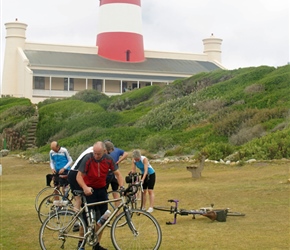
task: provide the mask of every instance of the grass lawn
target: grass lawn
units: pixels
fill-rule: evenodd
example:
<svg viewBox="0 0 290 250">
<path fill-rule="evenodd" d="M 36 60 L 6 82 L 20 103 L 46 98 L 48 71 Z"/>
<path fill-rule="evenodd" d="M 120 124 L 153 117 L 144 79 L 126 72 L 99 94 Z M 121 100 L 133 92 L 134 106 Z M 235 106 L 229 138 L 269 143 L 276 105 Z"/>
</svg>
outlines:
<svg viewBox="0 0 290 250">
<path fill-rule="evenodd" d="M 289 241 L 290 216 L 289 205 L 289 170 L 290 160 L 256 162 L 242 167 L 225 165 L 210 164 L 206 163 L 201 179 L 191 179 L 191 173 L 186 170 L 186 163 L 152 164 L 156 171 L 157 177 L 155 192 L 155 205 L 169 205 L 167 199 L 179 199 L 179 208 L 192 209 L 197 209 L 214 203 L 216 208 L 226 208 L 245 213 L 246 217 L 228 217 L 226 222 L 212 222 L 207 218 L 200 216 L 194 220 L 189 216 L 178 216 L 176 225 L 166 225 L 167 221 L 173 221 L 173 215 L 165 212 L 155 211 L 151 214 L 159 221 L 162 229 L 163 237 L 161 249 L 203 249 L 254 249 L 283 249 L 288 250 L 290 246 Z M 38 239 L 40 224 L 34 206 L 35 195 L 46 185 L 45 176 L 49 171 L 49 164 L 31 164 L 27 161 L 11 155 L 0 159 L 4 171 L 0 177 L 1 204 L 0 217 L 0 250 L 15 250 L 40 249 Z M 109 229 L 103 233 L 102 246 L 113 249 L 109 235 Z M 130 171 L 130 164 L 121 164 L 121 170 L 124 176 Z"/>
</svg>

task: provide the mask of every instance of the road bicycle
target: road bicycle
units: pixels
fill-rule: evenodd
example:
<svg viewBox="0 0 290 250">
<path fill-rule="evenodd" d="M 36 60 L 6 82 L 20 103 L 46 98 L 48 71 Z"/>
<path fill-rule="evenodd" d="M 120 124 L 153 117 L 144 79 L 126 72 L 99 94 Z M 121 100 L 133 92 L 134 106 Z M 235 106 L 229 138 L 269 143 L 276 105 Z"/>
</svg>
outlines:
<svg viewBox="0 0 290 250">
<path fill-rule="evenodd" d="M 64 210 L 74 210 L 74 195 L 71 195 L 70 188 L 69 188 L 64 195 L 60 194 L 53 194 L 49 195 L 43 199 L 39 206 L 38 213 L 38 217 L 41 223 L 43 223 L 48 216 L 53 214 L 57 211 Z M 118 191 L 111 191 L 109 192 L 108 193 L 108 200 L 119 199 L 120 197 L 120 192 Z M 116 201 L 110 201 L 108 204 L 108 209 L 112 212 L 113 212 L 120 202 L 120 200 Z M 111 227 L 110 223 L 106 226 Z M 133 204 L 133 201 L 130 203 Z"/>
<path fill-rule="evenodd" d="M 37 195 L 36 194 L 35 203 L 35 208 L 36 212 L 38 212 L 40 203 L 41 203 L 44 198 L 48 196 L 53 194 L 57 194 L 61 195 L 62 193 L 59 186 L 53 187 L 51 185 L 52 180 L 56 178 L 60 178 L 58 174 L 47 174 L 46 177 L 46 182 L 47 186 L 39 191 Z"/>
<path fill-rule="evenodd" d="M 210 206 L 197 209 L 189 209 L 191 210 L 184 209 L 180 209 L 178 208 L 178 204 L 179 200 L 173 199 L 167 200 L 169 201 L 167 202 L 174 203 L 174 206 L 154 206 L 154 210 L 164 211 L 174 215 L 174 220 L 171 222 L 166 222 L 167 225 L 177 224 L 177 215 L 185 216 L 192 215 L 192 219 L 196 219 L 196 215 L 199 215 L 207 217 L 213 221 L 215 220 L 220 221 L 226 221 L 226 217 L 229 216 L 245 216 L 245 214 L 240 212 L 234 212 L 229 210 L 231 209 L 227 208 L 223 209 L 218 209 L 214 208 L 214 204 L 211 204 Z"/>
<path fill-rule="evenodd" d="M 43 198 L 43 199 L 40 203 L 37 213 L 38 213 L 38 218 L 42 224 L 46 218 L 57 210 L 68 210 L 66 209 L 74 210 L 74 197 L 70 191 L 69 185 L 66 190 L 64 195 L 58 193 L 56 194 L 51 194 Z M 138 209 L 142 207 L 142 192 L 143 192 L 142 183 L 140 183 L 139 190 L 136 194 L 132 194 L 131 197 L 130 208 Z M 139 183 L 139 176 L 142 175 L 138 173 L 130 174 L 126 177 L 126 181 L 130 186 L 130 184 Z M 111 200 L 120 198 L 120 191 L 108 191 L 108 200 Z M 108 203 L 108 208 L 112 213 L 120 203 L 120 199 L 119 201 L 113 201 Z M 141 193 L 141 199 L 138 198 L 139 193 Z M 110 222 L 107 226 L 111 226 Z M 141 203 L 139 206 L 138 203 Z"/>
<path fill-rule="evenodd" d="M 71 192 L 70 188 L 66 189 L 66 190 L 64 195 L 60 194 L 53 194 L 49 195 L 43 199 L 40 203 L 38 210 L 38 217 L 41 223 L 43 223 L 48 216 L 52 214 L 56 211 L 63 210 L 69 210 L 67 209 L 73 210 L 74 208 L 74 196 Z"/>
<path fill-rule="evenodd" d="M 141 178 L 142 174 L 140 173 L 135 173 L 129 172 L 128 176 L 125 177 L 125 180 L 128 185 L 135 184 L 140 184 L 139 186 L 139 190 L 134 194 L 133 194 L 131 198 L 131 202 L 132 208 L 137 209 L 142 209 L 143 207 L 143 187 L 140 176 Z"/>
<path fill-rule="evenodd" d="M 127 206 L 131 209 L 142 209 L 143 199 L 143 186 L 141 181 L 140 183 L 140 178 L 141 174 L 139 173 L 132 173 L 130 172 L 125 178 L 125 180 L 128 185 L 128 187 L 133 184 L 138 184 L 134 187 L 136 187 L 139 189 L 137 191 L 130 194 L 130 201 Z M 110 200 L 108 204 L 108 209 L 112 212 L 113 212 L 120 202 L 120 193 L 119 191 L 109 191 L 108 194 L 108 200 Z M 106 225 L 111 228 L 111 226 L 110 222 Z M 119 199 L 119 200 L 116 201 L 112 201 L 115 199 Z M 121 225 L 120 223 L 119 226 Z"/>
<path fill-rule="evenodd" d="M 82 190 L 76 192 L 82 196 L 83 206 L 80 211 L 76 212 L 68 210 L 61 210 L 56 212 L 45 220 L 40 229 L 39 238 L 39 242 L 42 250 L 66 249 L 68 250 L 85 247 L 85 245 L 94 246 L 98 243 L 98 236 L 107 226 L 107 224 L 113 220 L 110 231 L 111 235 L 111 240 L 115 249 L 120 250 L 133 249 L 131 250 L 145 249 L 156 250 L 160 247 L 162 239 L 162 234 L 160 226 L 157 220 L 149 213 L 145 211 L 130 208 L 131 197 L 138 191 L 139 184 L 132 184 L 124 190 L 120 191 L 120 198 L 111 200 L 92 203 L 88 204 Z M 101 227 L 97 230 L 95 230 L 96 222 L 94 212 L 90 207 L 116 201 L 120 201 L 119 205 L 114 210 Z M 74 230 L 74 225 L 79 224 L 79 231 Z M 86 223 L 84 220 L 82 215 L 85 211 Z M 79 234 L 81 230 L 84 234 Z M 119 213 L 122 208 L 123 212 Z"/>
</svg>

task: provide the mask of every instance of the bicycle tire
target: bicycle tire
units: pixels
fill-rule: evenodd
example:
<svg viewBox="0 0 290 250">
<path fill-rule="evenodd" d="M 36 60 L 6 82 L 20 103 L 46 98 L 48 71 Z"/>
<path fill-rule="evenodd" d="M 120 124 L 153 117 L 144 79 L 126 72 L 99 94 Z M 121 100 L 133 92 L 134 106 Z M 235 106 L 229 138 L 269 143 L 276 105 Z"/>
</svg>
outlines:
<svg viewBox="0 0 290 250">
<path fill-rule="evenodd" d="M 127 221 L 125 212 L 123 212 L 116 217 L 112 225 L 111 232 L 111 239 L 115 249 L 120 250 L 128 249 L 133 250 L 145 249 L 156 250 L 160 247 L 162 240 L 162 234 L 160 226 L 157 220 L 149 213 L 145 211 L 132 209 L 133 210 L 129 210 L 131 217 L 129 223 L 137 230 L 137 234 L 133 234 L 128 223 L 124 223 L 124 221 Z"/>
<path fill-rule="evenodd" d="M 35 208 L 36 212 L 38 212 L 39 206 L 42 200 L 49 195 L 54 194 L 54 192 L 56 192 L 55 194 L 62 194 L 61 191 L 53 187 L 48 186 L 46 187 L 39 191 L 40 192 L 36 195 L 35 202 Z"/>
<path fill-rule="evenodd" d="M 227 216 L 244 216 L 247 214 L 239 212 L 234 212 L 228 211 L 227 214 Z"/>
<path fill-rule="evenodd" d="M 135 195 L 134 193 L 134 197 L 132 201 L 131 200 L 132 208 L 133 209 L 138 209 L 142 210 L 143 208 L 143 194 L 140 189 Z"/>
<path fill-rule="evenodd" d="M 171 212 L 170 213 L 174 211 L 175 210 L 171 208 L 173 207 L 170 207 L 166 206 L 168 207 L 164 206 L 154 206 L 153 208 L 156 210 L 167 212 Z"/>
<path fill-rule="evenodd" d="M 53 214 L 57 211 L 64 210 L 73 209 L 73 205 L 71 201 L 67 198 L 62 195 L 58 194 L 53 194 L 48 196 L 43 199 L 39 206 L 38 213 L 38 217 L 41 223 L 43 223 L 47 217 Z M 62 202 L 62 205 L 56 204 L 56 202 Z M 63 203 L 64 202 L 67 204 L 63 205 Z"/>
<path fill-rule="evenodd" d="M 83 237 L 79 236 L 79 231 L 76 231 L 73 229 L 75 224 L 78 223 L 83 230 L 85 235 L 87 231 L 86 224 L 81 216 L 75 217 L 75 212 L 68 210 L 66 211 L 61 211 L 54 214 L 46 219 L 42 225 L 40 229 L 39 236 L 39 243 L 42 250 L 55 250 L 64 249 L 66 250 L 77 249 L 85 246 L 86 241 Z M 79 242 L 81 242 L 79 246 Z"/>
</svg>

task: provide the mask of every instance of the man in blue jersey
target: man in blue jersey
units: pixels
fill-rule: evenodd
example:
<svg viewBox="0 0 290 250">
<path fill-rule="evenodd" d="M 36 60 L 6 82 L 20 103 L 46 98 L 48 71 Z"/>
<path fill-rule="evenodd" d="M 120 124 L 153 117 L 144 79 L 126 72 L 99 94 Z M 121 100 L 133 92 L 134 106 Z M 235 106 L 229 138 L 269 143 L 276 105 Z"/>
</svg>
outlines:
<svg viewBox="0 0 290 250">
<path fill-rule="evenodd" d="M 68 184 L 67 179 L 68 172 L 73 161 L 67 149 L 63 147 L 61 147 L 56 141 L 52 141 L 50 147 L 51 149 L 49 153 L 50 161 L 50 165 L 52 173 L 53 174 L 59 174 L 59 178 L 55 178 L 54 183 L 55 186 L 61 186 L 64 188 Z"/>
</svg>

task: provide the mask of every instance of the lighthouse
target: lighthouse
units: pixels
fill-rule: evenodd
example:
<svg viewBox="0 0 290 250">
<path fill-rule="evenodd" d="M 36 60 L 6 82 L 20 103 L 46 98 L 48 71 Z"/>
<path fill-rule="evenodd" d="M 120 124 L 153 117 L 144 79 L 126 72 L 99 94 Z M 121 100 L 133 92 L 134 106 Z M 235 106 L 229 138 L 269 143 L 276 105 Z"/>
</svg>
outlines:
<svg viewBox="0 0 290 250">
<path fill-rule="evenodd" d="M 108 59 L 123 62 L 131 62 L 133 63 L 145 61 L 144 53 L 144 49 L 142 29 L 141 0 L 100 0 L 99 13 L 99 27 L 96 44 L 98 47 L 98 55 Z"/>
</svg>

